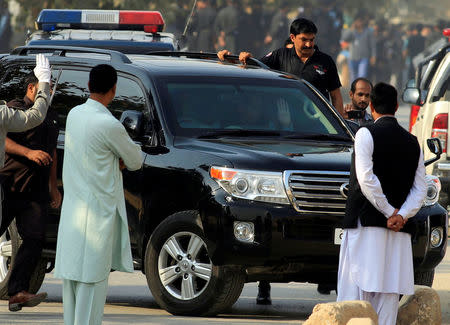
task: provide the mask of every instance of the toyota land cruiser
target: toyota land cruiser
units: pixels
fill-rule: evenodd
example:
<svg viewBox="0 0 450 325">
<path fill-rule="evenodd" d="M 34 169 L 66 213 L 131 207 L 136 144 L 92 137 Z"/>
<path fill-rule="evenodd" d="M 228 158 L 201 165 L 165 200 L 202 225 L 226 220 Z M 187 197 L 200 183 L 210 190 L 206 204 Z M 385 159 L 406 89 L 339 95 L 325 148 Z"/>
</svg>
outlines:
<svg viewBox="0 0 450 325">
<path fill-rule="evenodd" d="M 115 116 L 120 117 L 134 139 L 141 144 L 144 157 L 143 169 L 134 172 L 124 171 L 124 184 L 131 241 L 135 267 L 145 273 L 151 291 L 158 305 L 174 314 L 193 315 L 215 315 L 233 304 L 238 298 L 245 282 L 264 280 L 275 282 L 297 281 L 336 285 L 341 227 L 345 207 L 354 134 L 350 127 L 324 97 L 310 84 L 291 75 L 266 69 L 255 59 L 245 66 L 215 61 L 215 54 L 170 52 L 151 55 L 125 55 L 118 52 L 100 49 L 29 46 L 15 49 L 11 54 L 0 59 L 0 98 L 11 98 L 22 95 L 21 82 L 34 66 L 34 53 L 45 53 L 52 64 L 54 82 L 57 86 L 51 107 L 58 112 L 61 128 L 58 141 L 59 159 L 63 156 L 65 118 L 70 109 L 86 100 L 88 73 L 93 66 L 106 62 L 114 66 L 118 72 L 117 94 L 109 108 Z M 416 283 L 431 285 L 435 267 L 445 255 L 447 239 L 447 212 L 437 202 L 440 180 L 430 177 L 428 195 L 414 225 L 416 229 L 412 238 Z M 21 240 L 13 223 L 0 238 L 0 295 L 5 297 L 10 268 Z M 44 254 L 31 282 L 31 291 L 38 291 L 45 275 L 53 266 L 59 211 L 52 211 Z"/>
</svg>

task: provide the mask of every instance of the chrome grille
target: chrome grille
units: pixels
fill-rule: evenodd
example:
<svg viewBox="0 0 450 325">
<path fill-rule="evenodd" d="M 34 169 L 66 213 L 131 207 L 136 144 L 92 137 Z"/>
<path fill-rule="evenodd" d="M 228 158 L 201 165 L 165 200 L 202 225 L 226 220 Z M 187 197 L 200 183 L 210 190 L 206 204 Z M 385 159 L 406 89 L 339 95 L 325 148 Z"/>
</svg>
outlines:
<svg viewBox="0 0 450 325">
<path fill-rule="evenodd" d="M 284 183 L 290 200 L 296 210 L 303 213 L 320 213 L 341 215 L 345 214 L 346 197 L 341 192 L 341 188 L 344 184 L 348 184 L 350 172 L 326 171 L 286 171 L 284 174 Z"/>
</svg>

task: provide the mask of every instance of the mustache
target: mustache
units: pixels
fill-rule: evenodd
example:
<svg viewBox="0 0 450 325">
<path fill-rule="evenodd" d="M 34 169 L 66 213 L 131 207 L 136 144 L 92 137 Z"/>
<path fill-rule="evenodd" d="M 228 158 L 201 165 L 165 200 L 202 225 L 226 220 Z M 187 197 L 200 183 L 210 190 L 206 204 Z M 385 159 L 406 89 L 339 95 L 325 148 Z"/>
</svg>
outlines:
<svg viewBox="0 0 450 325">
<path fill-rule="evenodd" d="M 306 50 L 309 49 L 313 49 L 313 47 L 303 47 L 301 48 Z"/>
</svg>

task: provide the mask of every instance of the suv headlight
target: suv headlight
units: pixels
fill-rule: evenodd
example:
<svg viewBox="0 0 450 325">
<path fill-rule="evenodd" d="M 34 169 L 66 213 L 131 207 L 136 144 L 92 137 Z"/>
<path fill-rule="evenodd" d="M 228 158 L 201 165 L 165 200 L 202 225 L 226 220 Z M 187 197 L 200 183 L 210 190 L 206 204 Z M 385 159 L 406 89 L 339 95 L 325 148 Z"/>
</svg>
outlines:
<svg viewBox="0 0 450 325">
<path fill-rule="evenodd" d="M 424 201 L 424 206 L 429 206 L 434 204 L 438 201 L 439 197 L 439 193 L 441 189 L 441 184 L 439 178 L 436 176 L 431 175 L 427 175 L 425 176 L 427 187 L 427 192 L 426 197 Z"/>
<path fill-rule="evenodd" d="M 210 170 L 210 176 L 227 192 L 233 196 L 239 198 L 258 201 L 285 204 L 290 204 L 283 184 L 282 173 L 272 172 L 265 172 L 218 167 L 213 166 Z"/>
</svg>

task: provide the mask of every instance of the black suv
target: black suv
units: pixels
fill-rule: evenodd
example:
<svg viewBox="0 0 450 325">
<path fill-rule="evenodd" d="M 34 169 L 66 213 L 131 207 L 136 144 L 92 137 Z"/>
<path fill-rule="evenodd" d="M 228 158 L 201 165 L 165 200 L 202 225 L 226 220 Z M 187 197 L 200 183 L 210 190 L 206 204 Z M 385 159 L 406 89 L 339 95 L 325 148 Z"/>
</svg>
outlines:
<svg viewBox="0 0 450 325">
<path fill-rule="evenodd" d="M 341 226 L 346 201 L 354 132 L 324 97 L 310 84 L 291 75 L 266 69 L 256 59 L 245 66 L 217 61 L 214 55 L 170 52 L 153 55 L 125 55 L 118 52 L 98 49 L 54 47 L 23 47 L 0 59 L 0 98 L 23 96 L 21 81 L 34 68 L 36 52 L 47 54 L 53 69 L 53 79 L 57 87 L 51 107 L 58 112 L 61 126 L 58 145 L 60 167 L 62 162 L 64 138 L 64 123 L 69 110 L 88 99 L 87 81 L 90 69 L 100 63 L 109 63 L 118 70 L 117 94 L 109 108 L 125 125 L 135 140 L 140 143 L 145 157 L 142 169 L 134 172 L 124 171 L 124 184 L 130 233 L 135 267 L 145 273 L 154 298 L 161 307 L 174 314 L 195 315 L 215 315 L 233 304 L 238 298 L 245 282 L 264 280 L 275 282 L 297 281 L 336 285 Z M 447 239 L 447 211 L 436 203 L 439 190 L 438 182 L 431 179 L 427 198 L 418 215 L 413 242 L 416 283 L 431 285 L 435 267 L 445 255 Z M 10 266 L 14 259 L 20 240 L 14 223 L 0 239 L 0 294 L 5 298 Z M 46 246 L 43 258 L 33 277 L 31 291 L 38 291 L 46 272 L 52 271 L 59 213 L 54 210 L 48 229 Z"/>
</svg>

